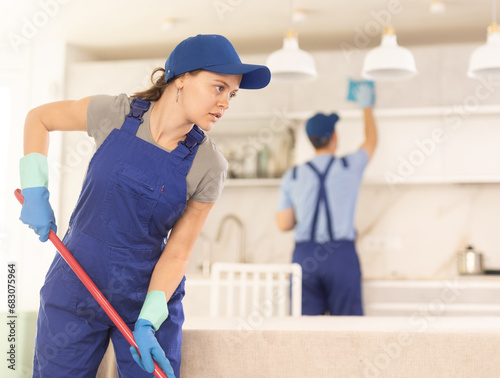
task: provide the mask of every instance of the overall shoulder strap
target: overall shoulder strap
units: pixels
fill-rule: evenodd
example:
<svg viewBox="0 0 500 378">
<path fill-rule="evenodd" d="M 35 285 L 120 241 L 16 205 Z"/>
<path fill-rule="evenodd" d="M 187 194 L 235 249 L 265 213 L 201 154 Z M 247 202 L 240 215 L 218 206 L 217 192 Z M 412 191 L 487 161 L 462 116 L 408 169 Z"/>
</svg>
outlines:
<svg viewBox="0 0 500 378">
<path fill-rule="evenodd" d="M 185 140 L 178 143 L 178 146 L 170 154 L 178 161 L 180 165 L 180 169 L 182 173 L 187 174 L 190 169 L 199 146 L 205 139 L 205 135 L 203 131 L 195 124 L 190 131 L 186 136 Z"/>
<path fill-rule="evenodd" d="M 126 117 L 121 129 L 126 132 L 135 136 L 137 134 L 137 130 L 140 125 L 143 121 L 143 117 L 144 113 L 148 110 L 150 106 L 150 102 L 148 101 L 137 98 L 134 98 L 130 104 L 130 108 L 131 108 L 129 113 Z"/>
<path fill-rule="evenodd" d="M 185 140 L 178 143 L 178 146 L 171 153 L 182 159 L 191 154 L 195 153 L 198 146 L 200 144 L 205 140 L 205 135 L 201 129 L 195 124 L 186 136 Z"/>
<path fill-rule="evenodd" d="M 333 228 L 333 222 L 332 217 L 330 213 L 327 194 L 325 183 L 326 177 L 335 159 L 336 158 L 332 156 L 325 170 L 322 174 L 311 162 L 306 163 L 317 175 L 319 179 L 319 185 L 318 196 L 311 226 L 310 241 L 315 241 L 316 233 L 317 222 L 319 215 L 319 210 L 322 203 L 324 204 L 325 211 L 327 219 L 327 225 L 330 241 L 334 241 Z"/>
</svg>

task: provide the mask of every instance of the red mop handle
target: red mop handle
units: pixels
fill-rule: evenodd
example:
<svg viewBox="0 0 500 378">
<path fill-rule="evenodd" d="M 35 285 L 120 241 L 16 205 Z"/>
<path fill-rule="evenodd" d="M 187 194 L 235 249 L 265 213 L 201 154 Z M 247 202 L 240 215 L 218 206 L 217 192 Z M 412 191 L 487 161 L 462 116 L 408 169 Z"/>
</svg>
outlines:
<svg viewBox="0 0 500 378">
<path fill-rule="evenodd" d="M 93 282 L 73 256 L 54 232 L 54 231 L 50 229 L 49 238 L 58 251 L 74 272 L 96 300 L 130 344 L 132 346 L 139 350 L 131 331 Z M 155 368 L 154 375 L 158 378 L 168 378 L 158 365 L 154 361 Z M 22 204 L 24 203 L 24 198 L 21 193 L 21 189 L 16 189 L 14 193 L 19 202 Z"/>
</svg>

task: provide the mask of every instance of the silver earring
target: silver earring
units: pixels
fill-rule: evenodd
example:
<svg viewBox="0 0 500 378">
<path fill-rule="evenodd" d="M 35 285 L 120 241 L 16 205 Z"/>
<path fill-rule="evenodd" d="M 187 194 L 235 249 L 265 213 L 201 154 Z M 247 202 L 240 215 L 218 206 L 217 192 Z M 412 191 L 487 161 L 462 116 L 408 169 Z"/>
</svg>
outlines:
<svg viewBox="0 0 500 378">
<path fill-rule="evenodd" d="M 176 103 L 178 102 L 180 93 L 180 88 L 177 88 Z"/>
</svg>

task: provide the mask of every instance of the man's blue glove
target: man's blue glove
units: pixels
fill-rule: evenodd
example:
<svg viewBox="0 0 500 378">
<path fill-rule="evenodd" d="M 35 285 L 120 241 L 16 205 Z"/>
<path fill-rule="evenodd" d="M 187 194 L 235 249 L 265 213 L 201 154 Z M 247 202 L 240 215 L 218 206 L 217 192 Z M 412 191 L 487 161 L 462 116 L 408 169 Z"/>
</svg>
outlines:
<svg viewBox="0 0 500 378">
<path fill-rule="evenodd" d="M 373 106 L 375 102 L 375 92 L 373 84 L 365 83 L 360 83 L 358 86 L 357 91 L 357 95 L 356 95 L 358 102 L 359 106 L 363 109 L 373 107 Z"/>
<path fill-rule="evenodd" d="M 45 242 L 48 240 L 50 229 L 57 231 L 54 213 L 49 202 L 48 179 L 48 166 L 47 159 L 44 155 L 37 153 L 30 153 L 23 157 L 20 161 L 21 192 L 24 197 L 24 201 L 21 213 L 20 220 L 34 230 L 39 236 L 40 241 Z"/>
<path fill-rule="evenodd" d="M 131 345 L 130 350 L 133 358 L 142 369 L 150 373 L 154 373 L 154 366 L 153 359 L 169 378 L 175 378 L 173 370 L 163 350 L 154 335 L 155 333 L 152 323 L 148 320 L 144 319 L 138 319 L 135 324 L 133 335 L 141 354 L 139 355 L 136 348 Z"/>
<path fill-rule="evenodd" d="M 349 78 L 349 87 L 348 91 L 347 100 L 350 101 L 357 102 L 362 109 L 372 107 L 375 103 L 375 85 L 373 81 L 365 80 L 356 81 Z"/>
<path fill-rule="evenodd" d="M 140 357 L 135 347 L 129 347 L 133 358 L 142 369 L 150 373 L 154 371 L 153 359 L 169 378 L 175 378 L 173 370 L 163 350 L 154 335 L 155 332 L 168 317 L 168 309 L 165 292 L 158 290 L 153 290 L 148 293 L 143 305 L 137 321 L 136 321 L 133 334 L 139 349 Z"/>
</svg>

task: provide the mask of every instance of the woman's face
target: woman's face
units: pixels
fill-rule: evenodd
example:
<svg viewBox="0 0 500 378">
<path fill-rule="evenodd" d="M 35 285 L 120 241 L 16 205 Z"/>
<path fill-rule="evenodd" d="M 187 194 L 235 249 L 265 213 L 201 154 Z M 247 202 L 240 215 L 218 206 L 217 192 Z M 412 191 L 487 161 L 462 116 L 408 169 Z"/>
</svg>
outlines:
<svg viewBox="0 0 500 378">
<path fill-rule="evenodd" d="M 228 108 L 230 100 L 236 95 L 243 75 L 234 75 L 220 74 L 202 70 L 194 74 L 188 74 L 184 76 L 182 81 L 183 85 L 180 93 L 179 102 L 183 107 L 184 112 L 188 122 L 196 124 L 204 131 L 210 131 Z"/>
</svg>

